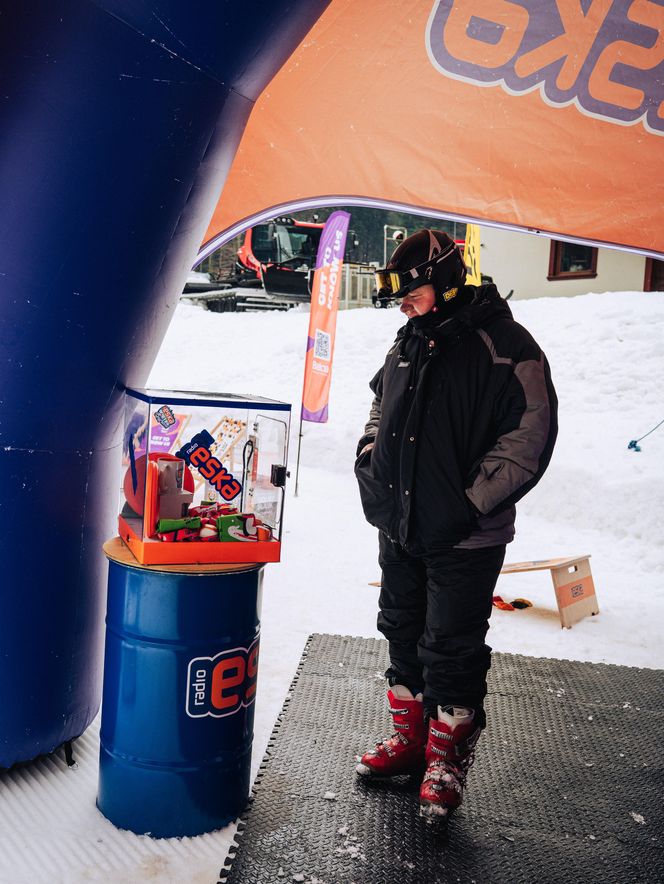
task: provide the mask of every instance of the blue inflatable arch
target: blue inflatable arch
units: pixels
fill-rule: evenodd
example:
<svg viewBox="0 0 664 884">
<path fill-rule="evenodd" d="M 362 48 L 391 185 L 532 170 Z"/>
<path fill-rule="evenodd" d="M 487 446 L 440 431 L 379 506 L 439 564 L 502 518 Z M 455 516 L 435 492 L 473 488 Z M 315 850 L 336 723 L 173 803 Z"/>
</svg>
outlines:
<svg viewBox="0 0 664 884">
<path fill-rule="evenodd" d="M 165 0 L 61 0 L 56 4 L 24 0 L 7 6 L 0 17 L 0 51 L 3 63 L 0 251 L 2 393 L 0 400 L 2 472 L 2 617 L 0 621 L 0 768 L 30 759 L 80 735 L 96 714 L 100 703 L 105 564 L 100 547 L 114 532 L 122 386 L 144 384 L 218 197 L 253 103 L 327 5 L 326 0 L 247 0 L 243 3 Z"/>
</svg>

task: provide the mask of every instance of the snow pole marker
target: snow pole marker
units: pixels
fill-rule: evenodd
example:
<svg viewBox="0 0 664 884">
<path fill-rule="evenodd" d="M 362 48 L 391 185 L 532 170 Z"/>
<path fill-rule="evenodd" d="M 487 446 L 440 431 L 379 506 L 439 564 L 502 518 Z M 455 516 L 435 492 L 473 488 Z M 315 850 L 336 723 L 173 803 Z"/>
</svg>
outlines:
<svg viewBox="0 0 664 884">
<path fill-rule="evenodd" d="M 639 439 L 631 440 L 628 445 L 628 450 L 633 450 L 637 452 L 641 452 L 641 448 L 638 444 L 641 440 L 645 438 L 657 429 L 664 423 L 664 419 L 658 423 L 658 424 L 645 434 L 641 437 Z"/>
</svg>

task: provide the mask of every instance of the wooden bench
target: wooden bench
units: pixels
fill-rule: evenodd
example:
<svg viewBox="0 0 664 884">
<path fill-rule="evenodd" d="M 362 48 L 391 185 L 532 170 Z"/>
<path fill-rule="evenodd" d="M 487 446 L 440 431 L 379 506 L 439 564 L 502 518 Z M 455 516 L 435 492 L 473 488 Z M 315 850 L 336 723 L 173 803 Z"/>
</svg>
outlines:
<svg viewBox="0 0 664 884">
<path fill-rule="evenodd" d="M 579 556 L 575 557 L 564 557 L 507 564 L 502 567 L 501 574 L 509 574 L 540 570 L 550 570 L 553 582 L 562 627 L 570 628 L 586 616 L 598 614 L 599 609 L 589 562 L 590 556 Z"/>
</svg>

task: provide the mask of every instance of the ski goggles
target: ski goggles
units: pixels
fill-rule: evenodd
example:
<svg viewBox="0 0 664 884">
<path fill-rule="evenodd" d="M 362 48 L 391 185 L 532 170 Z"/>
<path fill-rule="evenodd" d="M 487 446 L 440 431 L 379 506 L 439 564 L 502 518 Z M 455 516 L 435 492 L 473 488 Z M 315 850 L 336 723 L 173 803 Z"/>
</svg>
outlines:
<svg viewBox="0 0 664 884">
<path fill-rule="evenodd" d="M 423 285 L 430 283 L 434 266 L 449 257 L 457 246 L 453 244 L 432 258 L 406 271 L 385 268 L 376 270 L 374 274 L 378 298 L 398 299 L 406 297 L 413 290 Z"/>
</svg>

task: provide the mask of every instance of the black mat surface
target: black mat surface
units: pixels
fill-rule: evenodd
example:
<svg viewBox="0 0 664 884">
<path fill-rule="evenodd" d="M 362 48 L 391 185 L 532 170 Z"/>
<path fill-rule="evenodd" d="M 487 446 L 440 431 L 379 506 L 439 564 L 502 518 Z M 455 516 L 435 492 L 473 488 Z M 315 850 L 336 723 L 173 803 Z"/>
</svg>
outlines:
<svg viewBox="0 0 664 884">
<path fill-rule="evenodd" d="M 254 795 L 220 879 L 228 884 L 259 884 L 299 881 L 311 884 L 471 884 L 519 884 L 525 882 L 573 884 L 634 884 L 664 882 L 664 671 L 494 654 L 487 703 L 488 727 L 480 740 L 463 807 L 452 816 L 446 830 L 433 831 L 418 816 L 418 782 L 409 778 L 380 784 L 359 780 L 354 773 L 354 756 L 390 733 L 382 674 L 387 664 L 387 645 L 384 641 L 328 635 L 311 636 L 257 780 Z"/>
</svg>

